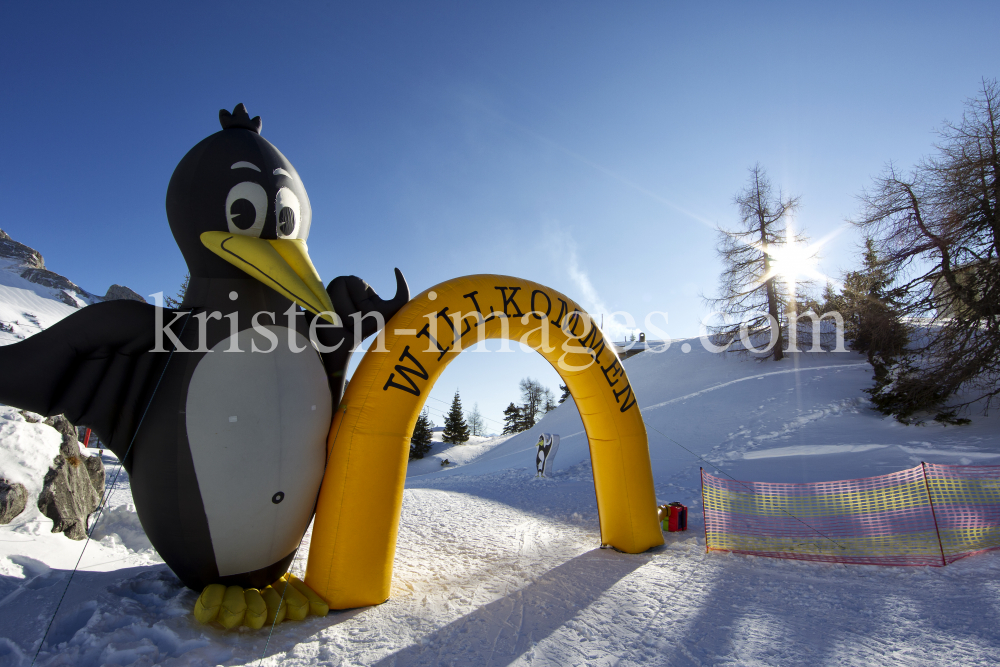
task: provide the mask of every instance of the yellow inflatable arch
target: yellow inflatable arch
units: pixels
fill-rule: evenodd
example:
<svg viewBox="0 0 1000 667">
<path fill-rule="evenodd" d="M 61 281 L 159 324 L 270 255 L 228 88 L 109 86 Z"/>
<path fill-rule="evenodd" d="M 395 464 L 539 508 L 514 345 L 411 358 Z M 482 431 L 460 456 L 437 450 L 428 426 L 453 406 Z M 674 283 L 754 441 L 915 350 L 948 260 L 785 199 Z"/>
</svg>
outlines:
<svg viewBox="0 0 1000 667">
<path fill-rule="evenodd" d="M 477 275 L 449 280 L 415 297 L 386 324 L 384 352 L 373 345 L 357 368 L 334 418 L 328 448 L 328 463 L 318 501 L 305 581 L 336 610 L 382 603 L 388 598 L 412 430 L 430 390 L 444 369 L 464 349 L 490 337 L 516 340 L 538 351 L 556 368 L 573 395 L 588 436 L 599 513 L 602 543 L 628 553 L 638 553 L 664 543 L 659 525 L 645 429 L 636 398 L 619 358 L 589 317 L 576 303 L 554 290 L 529 281 L 498 275 Z"/>
</svg>

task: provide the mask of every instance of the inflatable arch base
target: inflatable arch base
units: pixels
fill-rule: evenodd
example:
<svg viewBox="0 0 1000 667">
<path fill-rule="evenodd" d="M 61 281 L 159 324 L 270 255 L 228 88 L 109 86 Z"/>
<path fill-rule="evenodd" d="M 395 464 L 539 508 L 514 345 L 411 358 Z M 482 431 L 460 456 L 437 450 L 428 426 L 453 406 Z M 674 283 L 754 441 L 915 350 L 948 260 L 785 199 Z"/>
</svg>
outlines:
<svg viewBox="0 0 1000 667">
<path fill-rule="evenodd" d="M 384 352 L 374 343 L 355 372 L 332 423 L 328 448 L 328 462 L 318 501 L 305 581 L 336 610 L 382 603 L 388 599 L 412 431 L 432 385 L 459 352 L 485 339 L 502 338 L 518 341 L 538 351 L 556 368 L 574 398 L 588 436 L 603 543 L 626 553 L 639 553 L 664 542 L 656 513 L 656 503 L 645 427 L 630 382 L 611 344 L 578 305 L 560 293 L 533 282 L 500 275 L 478 275 L 449 280 L 413 298 L 385 327 Z"/>
</svg>

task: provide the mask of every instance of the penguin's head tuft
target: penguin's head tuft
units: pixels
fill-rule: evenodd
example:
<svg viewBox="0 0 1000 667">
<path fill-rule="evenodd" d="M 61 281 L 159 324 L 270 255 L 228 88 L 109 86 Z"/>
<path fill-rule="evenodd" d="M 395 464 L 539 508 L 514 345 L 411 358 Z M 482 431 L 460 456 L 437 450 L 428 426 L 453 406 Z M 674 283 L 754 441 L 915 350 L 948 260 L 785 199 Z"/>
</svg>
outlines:
<svg viewBox="0 0 1000 667">
<path fill-rule="evenodd" d="M 238 104 L 231 114 L 223 110 L 219 115 L 224 129 L 202 140 L 183 157 L 171 177 L 166 198 L 167 216 L 174 236 L 187 262 L 192 276 L 209 277 L 229 277 L 246 275 L 221 259 L 202 244 L 201 235 L 206 232 L 223 232 L 266 240 L 287 239 L 307 240 L 311 225 L 311 208 L 305 188 L 294 167 L 277 148 L 259 134 L 261 123 L 259 118 L 250 119 L 243 104 Z"/>
<path fill-rule="evenodd" d="M 241 103 L 231 115 L 223 110 L 220 117 L 224 129 L 202 140 L 185 155 L 175 169 L 168 185 L 166 203 L 168 223 L 189 267 L 191 279 L 188 295 L 208 284 L 201 280 L 256 280 L 270 288 L 277 294 L 335 324 L 332 301 L 308 255 L 307 244 L 312 216 L 308 195 L 294 167 L 274 146 L 259 134 L 260 118 L 250 119 Z"/>
<path fill-rule="evenodd" d="M 261 134 L 262 126 L 261 116 L 257 116 L 251 119 L 243 103 L 238 103 L 232 113 L 223 108 L 219 112 L 219 117 L 221 125 L 223 129 L 246 129 Z"/>
</svg>

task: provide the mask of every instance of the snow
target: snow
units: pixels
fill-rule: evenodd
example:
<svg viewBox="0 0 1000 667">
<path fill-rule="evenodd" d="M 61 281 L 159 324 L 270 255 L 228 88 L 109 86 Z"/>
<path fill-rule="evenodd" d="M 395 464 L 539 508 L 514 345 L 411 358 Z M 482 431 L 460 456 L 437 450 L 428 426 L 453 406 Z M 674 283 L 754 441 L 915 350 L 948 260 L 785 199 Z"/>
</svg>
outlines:
<svg viewBox="0 0 1000 667">
<path fill-rule="evenodd" d="M 486 437 L 480 436 L 470 436 L 467 442 L 460 444 L 443 443 L 441 431 L 432 432 L 432 449 L 421 459 L 411 460 L 408 465 L 407 472 L 407 477 L 429 474 L 440 471 L 444 461 L 448 461 L 448 467 L 460 467 L 471 462 L 510 439 L 510 435 Z"/>
<path fill-rule="evenodd" d="M 78 294 L 74 294 L 34 283 L 20 276 L 25 267 L 19 264 L 16 260 L 0 258 L 0 325 L 0 344 L 9 344 L 27 337 L 51 325 L 84 306 L 100 301 L 100 298 L 93 295 L 83 298 Z M 60 300 L 60 296 L 76 301 L 77 307 L 70 306 Z"/>
<path fill-rule="evenodd" d="M 694 338 L 685 349 L 677 340 L 661 353 L 646 351 L 624 362 L 647 424 L 657 500 L 678 500 L 690 506 L 689 532 L 666 534 L 667 545 L 636 556 L 602 549 L 586 434 L 570 400 L 525 433 L 452 445 L 436 442 L 430 455 L 409 465 L 390 601 L 383 604 L 280 625 L 274 630 L 228 632 L 198 624 L 190 614 L 197 593 L 184 588 L 152 551 L 135 516 L 126 475 L 121 474 L 70 585 L 36 665 L 158 664 L 177 665 L 794 665 L 992 665 L 1000 662 L 1000 553 L 980 554 L 943 568 L 850 566 L 706 553 L 699 495 L 699 466 L 748 480 L 797 482 L 856 478 L 906 469 L 921 462 L 1000 464 L 1000 436 L 995 418 L 973 414 L 971 426 L 903 425 L 872 412 L 863 390 L 871 383 L 872 369 L 854 353 L 800 353 L 775 364 L 710 353 Z M 0 665 L 28 665 L 84 546 L 50 530 L 32 503 L 24 515 L 0 530 Z M 0 411 L 0 465 L 5 476 L 39 480 L 58 448 L 56 431 L 7 408 Z M 552 477 L 535 479 L 534 444 L 542 431 L 562 435 Z M 301 576 L 311 533 L 291 569 Z M 120 467 L 105 451 L 109 485 Z"/>
</svg>

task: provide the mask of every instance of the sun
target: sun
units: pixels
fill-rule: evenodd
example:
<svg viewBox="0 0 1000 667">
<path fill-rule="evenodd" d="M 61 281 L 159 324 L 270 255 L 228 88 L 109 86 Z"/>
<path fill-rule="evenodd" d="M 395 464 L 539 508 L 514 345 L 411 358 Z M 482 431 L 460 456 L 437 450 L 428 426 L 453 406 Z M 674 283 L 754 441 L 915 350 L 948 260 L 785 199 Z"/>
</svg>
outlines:
<svg viewBox="0 0 1000 667">
<path fill-rule="evenodd" d="M 817 269 L 819 247 L 790 244 L 783 246 L 772 248 L 770 253 L 772 257 L 771 273 L 788 282 L 794 282 L 807 278 L 822 279 L 826 278 Z"/>
<path fill-rule="evenodd" d="M 844 231 L 847 225 L 843 225 L 815 243 L 807 244 L 789 230 L 787 243 L 769 248 L 768 253 L 771 259 L 769 272 L 760 280 L 763 282 L 771 278 L 776 277 L 786 282 L 793 292 L 798 282 L 813 280 L 821 284 L 829 282 L 837 285 L 839 281 L 822 272 L 819 267 L 819 255 L 822 247 Z"/>
</svg>

